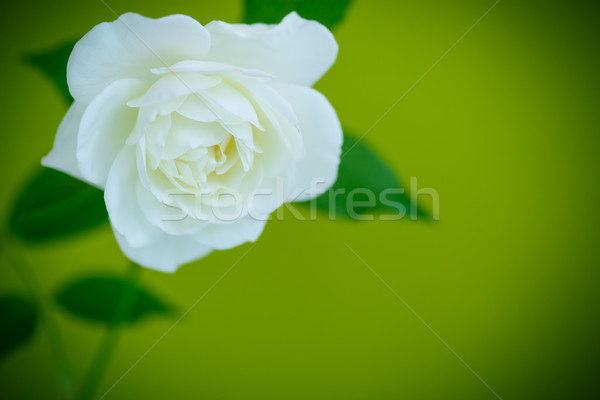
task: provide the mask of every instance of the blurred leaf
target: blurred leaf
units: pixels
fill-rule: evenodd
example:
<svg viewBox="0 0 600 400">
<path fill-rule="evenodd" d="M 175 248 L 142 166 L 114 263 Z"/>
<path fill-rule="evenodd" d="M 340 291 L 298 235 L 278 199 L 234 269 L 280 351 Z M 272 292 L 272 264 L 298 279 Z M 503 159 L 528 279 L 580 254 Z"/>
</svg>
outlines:
<svg viewBox="0 0 600 400">
<path fill-rule="evenodd" d="M 37 323 L 38 314 L 36 306 L 28 299 L 17 296 L 2 296 L 0 299 L 0 359 L 2 359 L 18 347 L 26 343 L 33 336 Z"/>
<path fill-rule="evenodd" d="M 73 314 L 87 319 L 111 324 L 115 323 L 118 315 L 121 297 L 127 294 L 130 298 L 131 306 L 128 313 L 118 317 L 123 322 L 133 322 L 145 316 L 154 314 L 169 313 L 170 308 L 148 291 L 136 284 L 119 277 L 105 276 L 92 276 L 80 280 L 71 284 L 57 294 L 56 299 L 60 305 Z"/>
<path fill-rule="evenodd" d="M 66 75 L 67 69 L 67 63 L 70 55 L 76 42 L 70 42 L 46 52 L 29 55 L 26 58 L 27 62 L 40 69 L 46 76 L 50 78 L 60 91 L 64 98 L 69 105 L 73 100 L 68 88 Z"/>
<path fill-rule="evenodd" d="M 56 170 L 41 167 L 19 195 L 10 217 L 9 228 L 15 235 L 30 241 L 41 241 L 73 234 L 107 221 L 107 213 L 102 191 L 88 184 Z"/>
<path fill-rule="evenodd" d="M 278 23 L 290 12 L 295 11 L 303 18 L 317 21 L 331 29 L 343 19 L 345 12 L 351 1 L 352 0 L 330 0 L 326 1 L 320 0 L 246 0 L 244 23 L 260 23 L 271 24 Z"/>
<path fill-rule="evenodd" d="M 344 142 L 342 148 L 342 157 L 338 173 L 338 177 L 332 188 L 312 201 L 316 202 L 317 209 L 328 212 L 339 217 L 353 217 L 347 206 L 349 195 L 353 196 L 355 206 L 353 210 L 355 214 L 359 215 L 381 211 L 393 211 L 393 215 L 403 215 L 410 216 L 410 198 L 407 192 L 401 193 L 397 191 L 384 193 L 385 197 L 382 201 L 382 193 L 388 189 L 399 189 L 403 187 L 391 168 L 372 150 L 364 143 L 344 133 Z M 421 209 L 417 209 L 417 219 L 429 220 L 428 214 Z M 359 207 L 357 202 L 372 203 L 367 206 Z M 373 194 L 371 201 L 365 191 Z"/>
</svg>

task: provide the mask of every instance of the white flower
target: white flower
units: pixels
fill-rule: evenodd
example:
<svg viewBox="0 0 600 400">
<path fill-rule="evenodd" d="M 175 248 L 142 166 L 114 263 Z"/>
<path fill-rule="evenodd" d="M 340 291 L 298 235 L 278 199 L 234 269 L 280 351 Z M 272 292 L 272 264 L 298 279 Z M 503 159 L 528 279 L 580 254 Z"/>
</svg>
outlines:
<svg viewBox="0 0 600 400">
<path fill-rule="evenodd" d="M 310 87 L 332 66 L 337 54 L 337 45 L 332 35 L 324 26 L 291 13 L 279 25 L 210 23 L 205 27 L 190 17 L 176 14 L 155 20 L 128 12 L 114 22 L 97 25 L 77 43 L 68 61 L 67 76 L 70 91 L 75 100 L 58 129 L 53 149 L 42 161 L 43 165 L 61 170 L 104 189 L 111 224 L 120 247 L 129 258 L 143 266 L 169 272 L 216 249 L 227 249 L 259 238 L 268 215 L 286 201 L 306 200 L 325 192 L 336 179 L 342 140 L 341 127 L 335 112 L 325 97 Z M 179 213 L 185 217 L 170 218 Z"/>
</svg>

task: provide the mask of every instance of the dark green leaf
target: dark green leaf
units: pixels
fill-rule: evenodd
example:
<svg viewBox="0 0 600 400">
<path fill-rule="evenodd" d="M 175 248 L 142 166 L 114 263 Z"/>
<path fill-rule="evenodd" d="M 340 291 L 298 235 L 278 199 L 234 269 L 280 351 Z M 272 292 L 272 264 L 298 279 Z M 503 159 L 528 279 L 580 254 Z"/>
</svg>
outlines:
<svg viewBox="0 0 600 400">
<path fill-rule="evenodd" d="M 75 44 L 75 42 L 70 42 L 49 51 L 30 55 L 26 58 L 27 62 L 39 68 L 46 76 L 50 78 L 60 91 L 64 98 L 68 104 L 72 103 L 73 99 L 68 89 L 66 75 L 68 59 Z"/>
<path fill-rule="evenodd" d="M 339 217 L 351 217 L 359 220 L 362 215 L 377 212 L 388 215 L 402 217 L 411 215 L 411 207 L 409 195 L 389 166 L 372 150 L 365 144 L 345 134 L 342 149 L 342 156 L 337 179 L 332 188 L 314 200 L 318 209 Z M 416 209 L 416 218 L 428 220 L 428 215 L 421 209 Z M 398 190 L 389 189 L 404 189 L 402 193 Z"/>
<path fill-rule="evenodd" d="M 2 296 L 0 299 L 0 359 L 4 358 L 15 349 L 30 340 L 36 328 L 38 315 L 37 309 L 34 304 L 28 299 L 17 296 Z"/>
<path fill-rule="evenodd" d="M 136 321 L 145 316 L 154 314 L 169 313 L 170 308 L 148 291 L 136 284 L 118 277 L 108 276 L 90 276 L 77 281 L 71 284 L 58 293 L 56 297 L 58 303 L 68 311 L 80 317 L 91 320 L 110 324 L 114 323 L 122 302 L 122 296 L 129 296 L 131 306 L 128 313 L 119 317 L 124 322 L 131 322 Z"/>
<path fill-rule="evenodd" d="M 295 11 L 302 17 L 306 19 L 316 20 L 331 29 L 343 19 L 345 12 L 351 1 L 352 0 L 330 0 L 326 1 L 320 0 L 246 0 L 244 23 L 262 23 L 271 24 L 278 23 L 290 12 Z"/>
<path fill-rule="evenodd" d="M 58 171 L 46 168 L 40 168 L 19 195 L 10 217 L 10 229 L 15 235 L 30 241 L 41 241 L 73 234 L 97 225 L 107 220 L 107 213 L 102 191 L 77 179 Z"/>
</svg>

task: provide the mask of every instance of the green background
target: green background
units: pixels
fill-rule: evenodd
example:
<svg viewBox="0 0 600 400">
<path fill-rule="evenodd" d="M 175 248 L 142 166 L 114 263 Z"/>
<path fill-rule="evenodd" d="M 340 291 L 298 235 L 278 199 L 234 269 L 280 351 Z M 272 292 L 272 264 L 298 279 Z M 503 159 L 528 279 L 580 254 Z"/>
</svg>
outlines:
<svg viewBox="0 0 600 400">
<path fill-rule="evenodd" d="M 591 1 L 501 1 L 364 139 L 405 179 L 417 176 L 421 187 L 435 188 L 440 194 L 440 221 L 433 224 L 410 222 L 295 221 L 288 212 L 284 221 L 271 221 L 257 244 L 213 254 L 170 275 L 142 270 L 141 282 L 184 312 L 235 262 L 237 266 L 107 394 L 106 399 L 157 398 L 262 399 L 488 399 L 496 397 L 395 297 L 343 243 L 347 243 L 503 399 L 590 399 L 599 397 L 599 258 L 598 168 L 600 32 L 598 10 Z M 334 33 L 341 49 L 336 63 L 316 87 L 330 99 L 344 125 L 360 136 L 492 5 L 494 1 L 363 1 L 355 1 Z M 36 70 L 22 62 L 24 53 L 41 52 L 85 33 L 97 23 L 117 18 L 99 0 L 3 3 L 1 33 L 3 77 L 0 81 L 0 109 L 2 125 L 0 207 L 4 221 L 16 193 L 52 144 L 55 131 L 66 109 L 59 92 Z M 47 295 L 77 277 L 100 271 L 123 273 L 128 266 L 107 226 L 74 238 L 36 246 L 14 245 L 32 263 Z M 31 343 L 0 362 L 0 398 L 62 398 L 46 337 L 40 328 Z M 205 23 L 215 19 L 238 23 L 243 15 L 240 1 L 107 1 L 118 14 L 131 11 L 154 17 L 183 12 Z M 140 320 L 125 331 L 96 397 L 102 395 L 174 323 L 173 317 L 163 316 Z M 100 326 L 71 316 L 56 308 L 59 327 L 66 340 L 76 383 L 81 380 L 104 333 Z M 0 268 L 0 292 L 23 292 L 22 283 L 5 262 Z"/>
</svg>

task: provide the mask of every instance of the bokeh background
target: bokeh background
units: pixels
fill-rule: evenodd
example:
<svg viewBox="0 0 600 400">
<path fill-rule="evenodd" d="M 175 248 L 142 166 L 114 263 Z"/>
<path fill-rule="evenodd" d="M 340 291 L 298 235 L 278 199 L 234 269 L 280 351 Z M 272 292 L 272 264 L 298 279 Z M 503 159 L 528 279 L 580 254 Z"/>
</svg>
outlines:
<svg viewBox="0 0 600 400">
<path fill-rule="evenodd" d="M 364 138 L 405 179 L 416 175 L 420 185 L 436 189 L 440 195 L 440 221 L 432 224 L 412 222 L 295 221 L 289 213 L 283 221 L 271 221 L 257 244 L 201 302 L 106 395 L 105 399 L 157 398 L 250 399 L 488 399 L 497 398 L 345 246 L 350 245 L 502 399 L 599 399 L 599 233 L 598 190 L 600 26 L 598 8 L 590 1 L 502 1 Z M 359 137 L 493 4 L 493 0 L 393 1 L 355 0 L 334 33 L 341 49 L 336 64 L 316 86 L 330 99 L 344 125 Z M 22 55 L 46 50 L 82 35 L 99 22 L 116 19 L 101 1 L 3 2 L 0 34 L 3 74 L 1 81 L 0 209 L 4 221 L 17 193 L 48 149 L 67 106 L 52 83 L 24 61 Z M 76 277 L 99 271 L 123 274 L 128 266 L 107 225 L 73 238 L 42 245 L 14 244 L 32 266 L 48 296 Z M 7 399 L 62 398 L 46 336 L 40 328 L 31 342 L 0 362 L 0 397 Z M 250 249 L 250 244 L 232 250 L 215 253 L 170 275 L 144 269 L 140 278 L 145 285 L 183 312 Z M 174 323 L 172 316 L 146 318 L 125 329 L 95 398 L 99 398 Z M 240 1 L 106 1 L 118 14 L 131 11 L 154 17 L 183 12 L 205 23 L 215 19 L 239 23 L 244 12 Z M 105 331 L 102 326 L 70 316 L 55 307 L 59 328 L 65 339 L 76 384 L 82 379 Z M 7 264 L 0 265 L 0 293 L 23 291 L 23 284 Z"/>
</svg>

